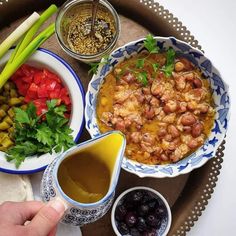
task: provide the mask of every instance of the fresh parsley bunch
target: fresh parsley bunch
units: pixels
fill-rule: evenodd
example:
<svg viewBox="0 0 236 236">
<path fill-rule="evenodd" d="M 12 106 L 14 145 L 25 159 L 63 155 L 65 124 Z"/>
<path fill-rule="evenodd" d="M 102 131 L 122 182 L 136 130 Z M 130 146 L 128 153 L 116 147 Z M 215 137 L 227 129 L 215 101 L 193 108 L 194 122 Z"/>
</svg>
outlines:
<svg viewBox="0 0 236 236">
<path fill-rule="evenodd" d="M 7 161 L 14 161 L 17 169 L 26 157 L 34 155 L 41 155 L 47 153 L 51 154 L 54 150 L 57 153 L 66 150 L 75 145 L 72 135 L 71 136 L 72 131 L 68 125 L 68 120 L 64 116 L 66 109 L 65 105 L 56 106 L 58 100 L 54 99 L 47 102 L 47 106 L 48 110 L 40 116 L 36 116 L 36 108 L 34 104 L 30 103 L 25 111 L 19 108 L 15 108 L 15 133 L 14 131 L 15 146 L 11 147 L 6 153 Z"/>
</svg>

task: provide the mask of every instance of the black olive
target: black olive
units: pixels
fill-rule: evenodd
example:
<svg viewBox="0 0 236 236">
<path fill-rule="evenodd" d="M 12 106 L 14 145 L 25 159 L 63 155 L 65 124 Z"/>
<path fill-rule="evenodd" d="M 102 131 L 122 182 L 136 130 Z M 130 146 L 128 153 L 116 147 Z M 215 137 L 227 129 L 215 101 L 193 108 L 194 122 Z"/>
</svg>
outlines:
<svg viewBox="0 0 236 236">
<path fill-rule="evenodd" d="M 131 228 L 130 231 L 130 235 L 133 236 L 141 236 L 141 233 L 137 230 L 139 229 L 133 228 Z"/>
<path fill-rule="evenodd" d="M 139 206 L 138 209 L 138 213 L 140 216 L 144 216 L 148 214 L 149 210 L 149 206 L 147 204 L 143 204 Z"/>
<path fill-rule="evenodd" d="M 115 215 L 115 219 L 119 221 L 125 220 L 124 219 L 127 212 L 127 210 L 124 205 L 120 205 L 116 208 Z"/>
<path fill-rule="evenodd" d="M 123 235 L 125 235 L 129 234 L 129 229 L 127 225 L 123 222 L 118 223 L 118 226 L 117 227 L 119 232 Z"/>
<path fill-rule="evenodd" d="M 146 219 L 147 224 L 152 227 L 159 228 L 161 224 L 161 220 L 158 218 L 153 214 L 149 214 Z"/>
<path fill-rule="evenodd" d="M 123 202 L 125 203 L 123 203 L 126 209 L 130 211 L 135 210 L 133 209 L 137 206 L 135 206 L 133 201 L 128 198 Z"/>
<path fill-rule="evenodd" d="M 157 200 L 155 199 L 153 199 L 148 202 L 149 209 L 150 211 L 154 211 L 156 207 L 158 204 Z"/>
<path fill-rule="evenodd" d="M 150 230 L 144 232 L 142 236 L 157 236 L 158 234 L 157 235 L 157 230 L 154 228 Z"/>
<path fill-rule="evenodd" d="M 139 201 L 140 203 L 143 197 L 143 193 L 140 191 L 134 191 L 131 196 L 130 201 L 131 199 L 134 203 L 135 204 L 139 203 Z"/>
<path fill-rule="evenodd" d="M 131 227 L 132 227 L 136 224 L 137 220 L 136 214 L 133 212 L 128 212 L 125 217 L 125 221 L 128 226 Z"/>
<path fill-rule="evenodd" d="M 159 218 L 163 218 L 166 214 L 166 211 L 164 207 L 162 206 L 160 206 L 156 208 L 154 212 L 155 212 L 155 213 Z"/>
<path fill-rule="evenodd" d="M 135 210 L 141 201 L 143 196 L 143 193 L 140 191 L 134 191 L 132 192 L 128 193 L 124 201 L 124 204 L 127 209 L 127 210 L 131 211 Z"/>
<path fill-rule="evenodd" d="M 154 198 L 149 195 L 151 194 L 145 193 L 142 200 L 142 203 L 146 203 L 151 200 Z"/>
<path fill-rule="evenodd" d="M 137 229 L 141 232 L 145 232 L 143 231 L 147 230 L 147 225 L 144 218 L 140 217 L 138 217 L 136 225 Z"/>
</svg>

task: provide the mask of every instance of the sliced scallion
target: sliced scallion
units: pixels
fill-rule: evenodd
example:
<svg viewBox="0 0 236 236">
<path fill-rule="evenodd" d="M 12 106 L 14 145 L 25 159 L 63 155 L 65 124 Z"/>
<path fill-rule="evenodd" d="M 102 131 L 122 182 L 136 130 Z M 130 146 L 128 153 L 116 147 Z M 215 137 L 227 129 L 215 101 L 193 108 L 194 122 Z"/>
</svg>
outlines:
<svg viewBox="0 0 236 236">
<path fill-rule="evenodd" d="M 15 42 L 20 39 L 20 37 L 26 33 L 29 29 L 39 18 L 40 17 L 38 13 L 35 12 L 30 16 L 19 26 L 0 44 L 0 60 L 4 55 Z"/>
<path fill-rule="evenodd" d="M 55 31 L 55 24 L 53 23 L 44 30 L 36 37 L 31 42 L 13 61 L 12 63 L 8 64 L 7 68 L 0 74 L 0 89 L 5 83 L 20 66 L 36 51 L 38 47 L 50 37 Z"/>
</svg>

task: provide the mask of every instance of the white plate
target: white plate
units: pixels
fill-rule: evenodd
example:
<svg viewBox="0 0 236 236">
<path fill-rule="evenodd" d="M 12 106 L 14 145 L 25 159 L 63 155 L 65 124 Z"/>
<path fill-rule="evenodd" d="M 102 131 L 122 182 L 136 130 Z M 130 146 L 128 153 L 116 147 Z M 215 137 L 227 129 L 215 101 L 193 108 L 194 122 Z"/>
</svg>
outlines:
<svg viewBox="0 0 236 236">
<path fill-rule="evenodd" d="M 72 135 L 75 141 L 77 142 L 82 132 L 83 127 L 84 123 L 84 91 L 81 83 L 79 78 L 72 69 L 62 58 L 50 51 L 42 48 L 40 48 L 34 53 L 26 63 L 39 68 L 47 68 L 51 71 L 56 73 L 60 77 L 64 84 L 68 89 L 72 103 L 72 110 L 70 123 L 70 127 L 73 131 Z M 0 171 L 13 174 L 30 174 L 44 170 L 50 162 L 54 159 L 57 154 L 45 154 L 39 157 L 34 156 L 26 159 L 20 166 L 17 170 L 14 163 L 7 162 L 5 156 L 5 152 L 0 152 Z M 9 57 L 12 50 L 8 50 L 10 51 L 0 60 L 0 68 L 2 67 Z"/>
</svg>

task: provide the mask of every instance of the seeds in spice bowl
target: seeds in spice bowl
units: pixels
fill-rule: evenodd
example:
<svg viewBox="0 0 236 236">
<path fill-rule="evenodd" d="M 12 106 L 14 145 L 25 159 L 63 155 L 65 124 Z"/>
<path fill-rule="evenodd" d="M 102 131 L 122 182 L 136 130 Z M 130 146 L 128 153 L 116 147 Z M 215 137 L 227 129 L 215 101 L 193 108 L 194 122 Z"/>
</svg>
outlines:
<svg viewBox="0 0 236 236">
<path fill-rule="evenodd" d="M 71 56 L 79 60 L 86 62 L 92 62 L 100 60 L 102 56 L 108 54 L 114 47 L 117 41 L 119 34 L 120 28 L 120 24 L 118 15 L 115 10 L 109 2 L 104 0 L 100 0 L 98 6 L 96 15 L 94 23 L 94 30 L 92 30 L 92 11 L 93 1 L 84 1 L 78 0 L 73 2 L 69 1 L 62 6 L 60 11 L 56 20 L 56 31 L 59 42 L 61 47 Z"/>
<path fill-rule="evenodd" d="M 93 35 L 90 34 L 91 22 L 91 17 L 87 17 L 79 16 L 72 20 L 71 24 L 70 24 L 68 32 L 67 39 L 68 44 L 72 50 L 78 53 L 87 55 L 94 54 L 98 53 L 105 49 L 111 42 L 114 36 L 115 29 L 114 24 L 111 20 L 111 18 L 105 15 L 101 14 L 96 20 L 95 25 L 95 34 Z"/>
</svg>

